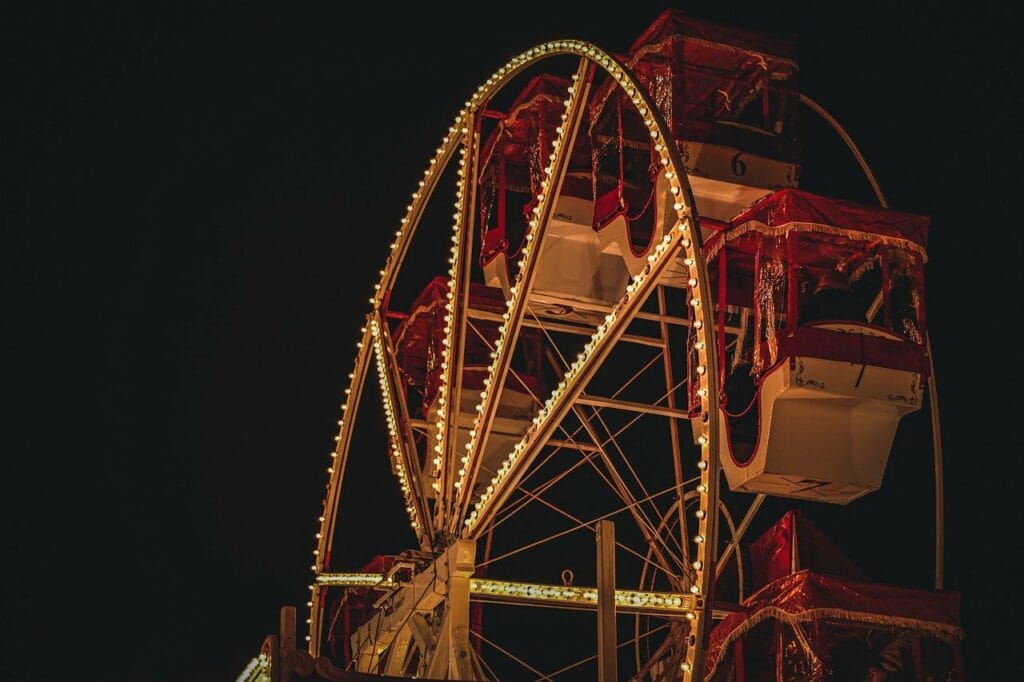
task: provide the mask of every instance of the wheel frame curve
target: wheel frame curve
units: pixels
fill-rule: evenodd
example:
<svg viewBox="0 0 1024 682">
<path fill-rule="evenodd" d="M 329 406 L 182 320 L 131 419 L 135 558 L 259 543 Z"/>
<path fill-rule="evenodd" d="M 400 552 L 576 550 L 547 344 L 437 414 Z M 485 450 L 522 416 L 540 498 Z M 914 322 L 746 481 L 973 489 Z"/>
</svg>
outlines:
<svg viewBox="0 0 1024 682">
<path fill-rule="evenodd" d="M 625 321 L 656 288 L 659 276 L 673 256 L 682 250 L 691 274 L 686 290 L 694 310 L 698 348 L 701 409 L 699 509 L 706 511 L 696 519 L 697 536 L 693 565 L 695 577 L 691 589 L 697 600 L 689 644 L 680 668 L 685 681 L 702 677 L 703 644 L 711 623 L 711 604 L 703 602 L 713 580 L 717 534 L 717 514 L 705 512 L 718 507 L 719 468 L 717 458 L 719 434 L 717 420 L 709 418 L 719 392 L 717 372 L 706 369 L 717 367 L 715 333 L 707 269 L 694 199 L 679 152 L 651 95 L 625 65 L 597 46 L 582 40 L 557 40 L 544 43 L 516 55 L 476 90 L 456 117 L 414 191 L 378 281 L 368 299 L 371 307 L 358 347 L 335 439 L 323 514 L 320 518 L 312 571 L 322 573 L 330 560 L 337 510 L 356 412 L 373 354 L 381 307 L 385 304 L 425 208 L 443 171 L 459 148 L 464 163 L 467 148 L 472 148 L 476 117 L 490 99 L 517 74 L 551 56 L 570 55 L 581 58 L 581 67 L 601 69 L 637 104 L 660 158 L 662 175 L 669 181 L 674 200 L 675 219 L 655 246 L 642 273 L 634 277 L 625 294 L 591 339 L 565 385 L 578 387 L 554 395 L 553 405 L 523 439 L 534 443 L 547 441 L 557 422 L 556 413 L 564 414 L 625 329 Z M 498 509 L 528 465 L 528 458 L 513 460 L 499 494 L 488 498 L 468 516 L 460 536 L 475 540 L 487 517 Z M 318 657 L 322 632 L 321 585 L 310 584 L 308 652 Z M 460 176 L 452 250 L 457 260 L 449 274 L 452 278 L 450 292 L 459 290 L 460 227 L 466 220 L 463 180 Z M 537 204 L 539 216 L 551 209 L 555 192 L 546 192 Z M 557 145 L 550 168 L 565 162 L 569 145 Z M 514 290 L 510 308 L 515 310 L 520 299 Z M 445 379 L 455 374 L 450 362 Z M 451 444 L 443 442 L 441 450 L 447 454 Z M 449 429 L 446 415 L 445 440 Z"/>
</svg>

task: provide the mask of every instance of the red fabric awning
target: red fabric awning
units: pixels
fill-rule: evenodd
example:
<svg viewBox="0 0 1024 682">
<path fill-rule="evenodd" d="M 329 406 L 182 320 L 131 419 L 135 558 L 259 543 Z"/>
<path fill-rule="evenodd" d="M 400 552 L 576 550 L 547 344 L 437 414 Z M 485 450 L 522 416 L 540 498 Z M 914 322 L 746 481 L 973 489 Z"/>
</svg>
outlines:
<svg viewBox="0 0 1024 682">
<path fill-rule="evenodd" d="M 787 232 L 808 232 L 866 242 L 881 242 L 925 257 L 930 217 L 886 208 L 868 206 L 845 200 L 822 196 L 793 188 L 786 188 L 768 195 L 757 201 L 730 221 L 723 235 L 730 245 L 749 233 L 783 234 Z M 716 234 L 707 245 L 709 258 L 713 257 L 721 245 L 721 234 Z"/>
<path fill-rule="evenodd" d="M 512 102 L 507 113 L 488 137 L 482 149 L 479 182 L 481 186 L 480 217 L 481 240 L 480 261 L 484 265 L 502 251 L 512 258 L 520 249 L 526 221 L 534 199 L 539 192 L 543 169 L 547 164 L 568 93 L 569 80 L 550 74 L 538 74 L 527 83 Z M 562 194 L 592 199 L 591 166 L 589 142 L 586 136 L 579 136 L 573 149 L 568 172 L 563 183 Z"/>
<path fill-rule="evenodd" d="M 704 247 L 709 266 L 710 287 L 719 293 L 719 306 L 733 305 L 753 309 L 754 337 L 757 341 L 749 350 L 758 376 L 781 360 L 803 356 L 916 372 L 924 382 L 930 369 L 925 339 L 924 266 L 930 218 L 925 216 L 826 197 L 788 187 L 757 200 L 731 220 L 724 229 L 709 235 Z M 841 279 L 847 285 L 847 306 L 824 317 L 856 323 L 856 330 L 825 329 L 814 325 L 802 313 L 813 309 L 815 289 L 828 278 Z"/>
<path fill-rule="evenodd" d="M 922 386 L 929 374 L 929 364 L 925 346 L 907 340 L 895 340 L 868 334 L 850 333 L 810 326 L 802 326 L 778 334 L 778 349 L 776 355 L 782 361 L 790 357 L 811 357 L 919 373 Z M 878 327 L 883 332 L 891 331 Z"/>
<path fill-rule="evenodd" d="M 709 20 L 688 16 L 676 9 L 665 10 L 634 42 L 629 49 L 630 56 L 634 56 L 646 46 L 659 44 L 665 40 L 682 35 L 712 43 L 731 47 L 735 50 L 760 54 L 778 64 L 789 64 L 795 69 L 796 51 L 796 43 L 792 38 L 764 33 L 731 25 L 720 24 Z"/>
<path fill-rule="evenodd" d="M 759 589 L 779 578 L 804 569 L 866 581 L 867 576 L 851 561 L 833 541 L 799 510 L 792 510 L 786 513 L 749 546 L 754 590 Z"/>
<path fill-rule="evenodd" d="M 410 308 L 409 315 L 396 329 L 394 339 L 398 364 L 411 384 L 423 387 L 426 405 L 432 400 L 439 379 L 444 309 L 448 287 L 447 277 L 437 276 L 430 281 Z M 469 304 L 471 308 L 498 314 L 506 312 L 505 300 L 501 290 L 472 282 L 470 289 Z M 467 337 L 466 357 L 486 357 L 489 350 L 482 340 L 474 334 Z M 497 322 L 480 320 L 475 323 L 484 335 L 493 341 L 497 336 Z"/>
<path fill-rule="evenodd" d="M 795 42 L 789 39 L 687 16 L 678 10 L 670 9 L 662 13 L 632 45 L 625 62 L 652 96 L 658 109 L 665 118 L 676 141 L 687 140 L 720 144 L 782 160 L 797 162 L 799 154 L 796 139 L 796 101 L 781 103 L 796 96 Z M 613 82 L 607 80 L 597 92 L 591 110 L 591 122 L 598 120 L 601 112 L 617 91 Z M 642 128 L 640 140 L 647 134 Z"/>
<path fill-rule="evenodd" d="M 742 611 L 729 614 L 711 633 L 707 655 L 707 676 L 711 676 L 725 652 L 736 640 L 768 618 L 791 624 L 822 620 L 837 620 L 889 628 L 895 627 L 921 632 L 944 641 L 957 641 L 963 639 L 964 633 L 960 626 L 960 596 L 958 592 L 921 590 L 893 586 L 816 573 L 806 570 L 776 579 L 746 600 Z"/>
<path fill-rule="evenodd" d="M 548 135 L 549 141 L 559 121 L 563 102 L 568 94 L 569 80 L 549 74 L 540 74 L 529 81 L 510 106 L 507 114 L 486 142 L 481 157 L 481 166 L 486 167 L 494 154 L 499 154 L 509 163 L 527 165 L 530 147 L 536 144 L 538 135 Z"/>
<path fill-rule="evenodd" d="M 438 275 L 430 281 L 410 308 L 409 314 L 395 330 L 394 339 L 398 364 L 407 382 L 423 391 L 423 404 L 424 410 L 432 402 L 439 384 L 446 297 L 448 290 L 448 279 Z M 474 319 L 472 330 L 466 336 L 463 360 L 463 387 L 479 389 L 490 361 L 490 350 L 499 335 L 499 321 L 486 319 Z M 529 386 L 532 391 L 537 392 L 540 373 L 538 358 L 540 331 L 525 328 L 520 334 L 519 352 L 514 356 L 513 372 L 516 384 Z M 485 311 L 499 316 L 508 310 L 501 289 L 471 282 L 469 294 L 469 309 Z"/>
</svg>

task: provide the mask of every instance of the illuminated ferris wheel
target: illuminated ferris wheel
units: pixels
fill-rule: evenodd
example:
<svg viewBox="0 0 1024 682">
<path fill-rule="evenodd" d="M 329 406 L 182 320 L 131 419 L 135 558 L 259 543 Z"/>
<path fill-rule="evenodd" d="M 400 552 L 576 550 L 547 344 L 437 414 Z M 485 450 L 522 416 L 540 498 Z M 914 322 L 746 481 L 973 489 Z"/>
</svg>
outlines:
<svg viewBox="0 0 1024 682">
<path fill-rule="evenodd" d="M 668 11 L 621 57 L 579 40 L 549 41 L 512 58 L 470 95 L 416 184 L 371 296 L 338 426 L 312 566 L 306 659 L 328 680 L 332 671 L 434 679 L 827 679 L 845 645 L 850 666 L 963 674 L 955 609 L 942 611 L 943 593 L 871 584 L 799 510 L 762 523 L 766 499 L 843 505 L 879 489 L 900 420 L 931 405 L 937 498 L 936 587 L 941 587 L 941 456 L 924 310 L 927 217 L 815 195 L 797 188 L 796 110 L 802 103 L 822 112 L 796 89 L 796 63 L 784 44 Z M 379 515 L 344 505 L 359 482 L 345 479 L 355 458 L 386 458 L 405 505 L 407 538 L 382 537 L 380 555 L 351 557 L 332 551 L 347 522 L 372 532 Z M 810 315 L 829 282 L 848 302 Z M 422 279 L 423 259 L 434 257 L 436 277 Z M 750 528 L 766 531 L 751 544 Z"/>
</svg>

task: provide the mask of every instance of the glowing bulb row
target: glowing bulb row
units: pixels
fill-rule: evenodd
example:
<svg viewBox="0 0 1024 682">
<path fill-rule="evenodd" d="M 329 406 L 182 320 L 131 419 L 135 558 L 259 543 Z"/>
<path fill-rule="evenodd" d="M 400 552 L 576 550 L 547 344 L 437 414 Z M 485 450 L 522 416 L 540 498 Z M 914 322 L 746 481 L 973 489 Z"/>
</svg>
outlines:
<svg viewBox="0 0 1024 682">
<path fill-rule="evenodd" d="M 472 578 L 470 582 L 470 590 L 471 594 L 583 605 L 596 605 L 598 598 L 597 588 L 537 584 Z M 662 610 L 668 612 L 689 612 L 694 604 L 691 596 L 676 593 L 627 590 L 615 590 L 615 605 L 620 608 L 642 608 L 646 610 Z"/>
<path fill-rule="evenodd" d="M 375 308 L 379 307 L 387 288 L 388 275 L 392 268 L 392 257 L 394 253 L 412 233 L 414 217 L 428 194 L 428 183 L 433 183 L 443 170 L 443 160 L 453 146 L 461 140 L 467 118 L 466 110 L 462 109 L 443 138 L 442 143 L 436 150 L 423 173 L 423 178 L 418 181 L 417 189 L 411 193 L 411 202 L 406 206 L 406 210 L 395 233 L 395 238 L 389 246 L 389 253 L 384 268 L 379 271 L 379 279 L 369 300 L 370 304 Z"/>
<path fill-rule="evenodd" d="M 411 194 L 412 201 L 406 208 L 406 212 L 389 248 L 392 253 L 398 249 L 409 230 L 419 204 L 423 201 L 428 182 L 432 181 L 441 170 L 441 162 L 452 145 L 458 142 L 467 131 L 467 123 L 471 120 L 472 114 L 482 103 L 490 99 L 494 91 L 516 72 L 526 66 L 536 58 L 548 54 L 560 52 L 585 52 L 587 45 L 579 41 L 553 41 L 530 49 L 512 58 L 490 76 L 465 102 L 436 151 L 418 184 L 418 189 Z M 380 280 L 375 286 L 370 301 L 375 307 L 379 304 L 386 288 L 388 266 L 380 272 Z M 595 49 L 591 45 L 590 50 L 591 55 L 595 54 Z M 390 257 L 386 265 L 390 265 Z"/>
<path fill-rule="evenodd" d="M 358 368 L 362 355 L 363 341 L 361 340 L 356 343 L 358 349 L 355 360 L 355 368 L 348 374 L 349 386 L 344 390 L 345 400 L 340 407 L 343 416 L 337 421 L 338 431 L 334 438 L 335 446 L 329 453 L 330 463 L 327 469 L 328 479 L 324 510 L 318 519 L 318 529 L 315 535 L 314 562 L 311 567 L 313 573 L 319 573 L 324 569 L 325 549 L 328 539 L 328 516 L 333 513 L 333 509 L 327 507 L 327 500 L 331 499 L 332 491 L 337 487 L 340 474 L 335 468 L 335 462 L 343 445 L 346 429 L 345 415 L 350 406 L 355 385 L 356 368 Z M 307 623 L 311 623 L 316 614 L 316 590 L 314 584 L 308 587 L 314 593 L 306 604 L 310 611 Z M 306 636 L 306 641 L 310 643 L 312 628 Z M 364 327 L 361 330 L 364 339 L 368 328 Z"/>
<path fill-rule="evenodd" d="M 258 657 L 252 658 L 237 678 L 237 682 L 270 682 L 269 672 L 270 660 L 266 653 L 261 652 Z"/>
<path fill-rule="evenodd" d="M 395 234 L 395 238 L 389 247 L 389 253 L 384 266 L 379 272 L 380 277 L 369 300 L 373 310 L 377 309 L 386 291 L 388 273 L 393 267 L 392 255 L 409 236 L 414 215 L 424 199 L 426 184 L 435 178 L 440 171 L 440 163 L 458 138 L 453 134 L 460 125 L 465 113 L 461 112 L 449 129 L 423 173 L 423 179 L 418 182 L 418 189 L 411 194 L 412 202 L 406 206 L 406 211 Z M 355 372 L 348 374 L 350 384 L 345 390 L 346 400 L 341 406 L 343 418 L 338 420 L 339 433 L 334 438 L 336 443 L 335 450 L 330 453 L 332 463 L 327 469 L 329 476 L 328 493 L 337 486 L 334 471 L 333 461 L 337 458 L 345 432 L 344 414 L 347 410 L 354 385 Z M 325 514 L 319 517 L 319 529 L 316 535 L 317 547 L 313 552 L 316 558 L 314 570 L 321 570 L 323 566 L 323 554 L 320 550 L 325 546 L 328 525 L 327 514 L 334 510 L 325 510 Z M 358 366 L 363 349 L 363 340 L 357 342 L 356 366 Z M 311 620 L 316 599 L 312 599 L 307 604 L 311 610 Z M 312 636 L 306 635 L 306 641 L 310 641 Z M 315 592 L 314 586 L 310 584 L 310 590 Z M 362 330 L 365 336 L 366 328 Z"/>
<path fill-rule="evenodd" d="M 487 377 L 484 381 L 472 428 L 469 433 L 469 439 L 465 446 L 466 452 L 461 458 L 461 467 L 458 473 L 456 487 L 460 488 L 467 483 L 470 456 L 476 447 L 483 415 L 483 408 L 487 401 L 490 389 L 496 385 L 497 372 L 503 349 L 510 352 L 506 347 L 506 337 L 512 312 L 526 303 L 523 282 L 528 264 L 538 257 L 539 250 L 532 243 L 540 227 L 539 223 L 548 203 L 554 200 L 550 195 L 548 178 L 553 174 L 558 150 L 565 141 L 567 113 L 579 97 L 578 88 L 572 85 L 569 89 L 569 98 L 563 102 L 565 109 L 561 116 L 562 124 L 556 128 L 556 135 L 552 142 L 552 152 L 544 169 L 539 193 L 528 222 L 524 243 L 520 251 L 521 257 L 516 278 L 510 289 L 510 297 L 506 304 L 506 310 L 502 315 L 502 323 L 498 328 L 499 334 L 493 349 Z M 484 493 L 489 496 L 501 478 L 495 475 Z M 466 525 L 470 525 L 477 514 L 480 502 L 466 520 Z M 546 416 L 547 406 L 541 409 L 541 415 Z M 579 77 L 574 74 L 573 81 Z"/>
<path fill-rule="evenodd" d="M 457 290 L 460 268 L 459 256 L 464 205 L 466 150 L 464 145 L 460 150 L 457 186 L 453 217 L 453 230 L 451 241 L 448 273 L 449 277 L 444 306 L 440 380 L 437 393 L 432 466 L 432 486 L 435 491 L 440 491 L 444 466 L 447 426 L 452 409 L 458 409 L 451 405 L 449 388 L 452 383 L 452 374 L 455 364 L 452 351 L 455 343 L 455 294 Z M 464 128 L 461 133 L 465 135 L 469 131 Z"/>
<path fill-rule="evenodd" d="M 655 150 L 659 155 L 674 203 L 677 219 L 672 231 L 664 235 L 647 258 L 647 264 L 626 287 L 626 291 L 567 370 L 563 379 L 545 402 L 522 438 L 508 455 L 464 522 L 468 532 L 473 530 L 480 515 L 493 498 L 494 492 L 508 475 L 539 429 L 556 407 L 571 383 L 581 371 L 616 321 L 620 312 L 645 282 L 656 265 L 674 251 L 673 239 L 677 239 L 687 254 L 683 264 L 690 268 L 694 265 L 695 248 L 690 237 L 691 212 L 683 200 L 683 188 L 678 173 L 674 170 L 667 145 L 672 143 L 663 140 L 655 118 L 629 77 L 609 56 L 592 46 L 566 41 L 568 49 L 601 64 L 631 98 L 649 131 Z M 698 338 L 697 347 L 699 359 L 698 373 L 703 413 L 707 413 L 706 341 L 702 322 L 697 321 L 694 325 Z M 702 471 L 702 491 L 707 491 L 708 436 L 701 433 L 701 455 L 698 464 Z M 700 304 L 701 292 L 697 278 L 689 277 L 688 286 L 691 305 L 696 308 Z M 521 276 L 535 224 L 531 220 L 524 247 L 524 259 L 519 262 Z M 509 303 L 510 308 L 516 304 L 520 289 L 519 278 L 511 289 L 512 299 Z M 499 327 L 500 334 L 492 356 L 497 357 L 505 330 Z M 470 432 L 471 444 L 475 440 L 477 428 Z M 706 506 L 706 494 L 702 492 L 701 507 Z M 538 206 L 544 199 L 543 193 L 538 199 Z M 560 128 L 558 141 L 564 132 Z M 489 386 L 485 383 L 484 397 Z M 492 375 L 496 363 L 491 364 Z"/>
<path fill-rule="evenodd" d="M 334 436 L 335 446 L 329 453 L 330 462 L 327 468 L 328 480 L 327 486 L 329 490 L 336 485 L 335 476 L 335 464 L 344 439 L 346 424 L 344 417 L 351 403 L 351 398 L 355 382 L 355 371 L 348 373 L 349 385 L 344 392 L 345 400 L 340 406 L 342 417 L 337 421 L 338 433 Z M 326 508 L 325 513 L 318 518 L 319 529 L 316 534 L 317 546 L 313 553 L 316 558 L 317 571 L 322 567 L 322 556 L 321 551 L 326 541 L 327 523 Z M 367 329 L 364 327 L 360 329 L 365 339 Z M 360 339 L 357 343 L 358 348 L 362 349 L 363 343 Z M 356 365 L 358 366 L 361 350 L 356 357 Z"/>
<path fill-rule="evenodd" d="M 395 583 L 382 574 L 374 573 L 330 573 L 316 576 L 316 582 L 321 585 L 330 586 L 353 587 L 390 588 L 395 586 Z"/>
<path fill-rule="evenodd" d="M 598 598 L 597 588 L 567 585 L 555 585 L 472 578 L 470 582 L 470 593 L 476 595 L 583 605 L 596 605 Z M 687 594 L 617 589 L 615 593 L 615 603 L 620 608 L 638 608 L 678 613 L 692 611 L 693 598 Z M 376 573 L 332 573 L 317 576 L 317 585 L 356 588 L 390 589 L 397 586 L 396 582 L 384 575 Z"/>
<path fill-rule="evenodd" d="M 389 442 L 389 450 L 392 456 L 393 469 L 401 489 L 412 528 L 418 535 L 422 534 L 422 526 L 418 516 L 408 473 L 403 460 L 398 422 L 396 418 L 393 399 L 388 378 L 383 345 L 381 338 L 381 333 L 377 320 L 373 319 L 370 323 L 370 328 L 375 356 L 379 384 L 381 391 Z"/>
</svg>

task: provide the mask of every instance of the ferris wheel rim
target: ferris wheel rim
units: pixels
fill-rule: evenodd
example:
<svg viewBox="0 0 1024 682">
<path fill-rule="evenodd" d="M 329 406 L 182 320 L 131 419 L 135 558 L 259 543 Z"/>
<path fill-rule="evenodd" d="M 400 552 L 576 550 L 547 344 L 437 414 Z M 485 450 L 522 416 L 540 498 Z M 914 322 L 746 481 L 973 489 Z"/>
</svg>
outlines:
<svg viewBox="0 0 1024 682">
<path fill-rule="evenodd" d="M 372 354 L 374 324 L 379 324 L 378 312 L 391 289 L 427 201 L 437 183 L 441 168 L 447 166 L 460 144 L 465 149 L 471 121 L 482 105 L 521 71 L 549 57 L 563 55 L 579 56 L 582 64 L 603 69 L 631 98 L 644 104 L 645 118 L 654 139 L 671 140 L 667 127 L 649 94 L 625 66 L 608 53 L 585 41 L 564 40 L 544 43 L 517 56 L 478 89 L 455 120 L 420 184 L 391 248 L 394 256 L 389 256 L 370 301 L 372 309 L 362 336 L 343 411 L 352 410 L 348 421 L 340 422 L 335 457 L 342 457 L 339 466 L 331 468 L 325 513 L 320 522 L 314 571 L 322 571 L 328 563 L 348 448 L 358 400 L 351 395 L 362 393 Z M 663 251 L 673 251 L 678 247 L 687 255 L 701 285 L 691 287 L 691 296 L 699 302 L 707 277 L 700 232 L 695 223 L 695 205 L 684 167 L 674 144 L 661 144 L 664 172 L 674 179 L 673 190 L 677 197 L 677 217 Z M 718 478 L 717 456 L 719 435 L 715 419 L 708 418 L 717 395 L 717 372 L 709 371 L 702 374 L 705 423 L 705 435 L 702 444 L 703 480 L 700 500 L 716 507 Z M 710 318 L 709 305 L 696 313 L 704 317 L 702 361 L 704 367 L 715 367 L 715 329 Z M 688 678 L 699 669 L 699 652 L 706 619 L 702 616 L 696 619 L 697 634 L 688 648 L 684 677 Z M 317 617 L 319 588 L 312 585 L 310 653 L 318 656 L 322 619 Z M 700 553 L 695 565 L 699 580 L 698 593 L 706 595 L 714 550 L 708 558 Z M 715 546 L 712 513 L 701 520 L 703 547 Z M 651 276 L 646 295 L 657 289 L 657 275 Z M 687 236 L 674 234 L 676 227 Z M 436 173 L 430 169 L 440 165 Z"/>
</svg>

